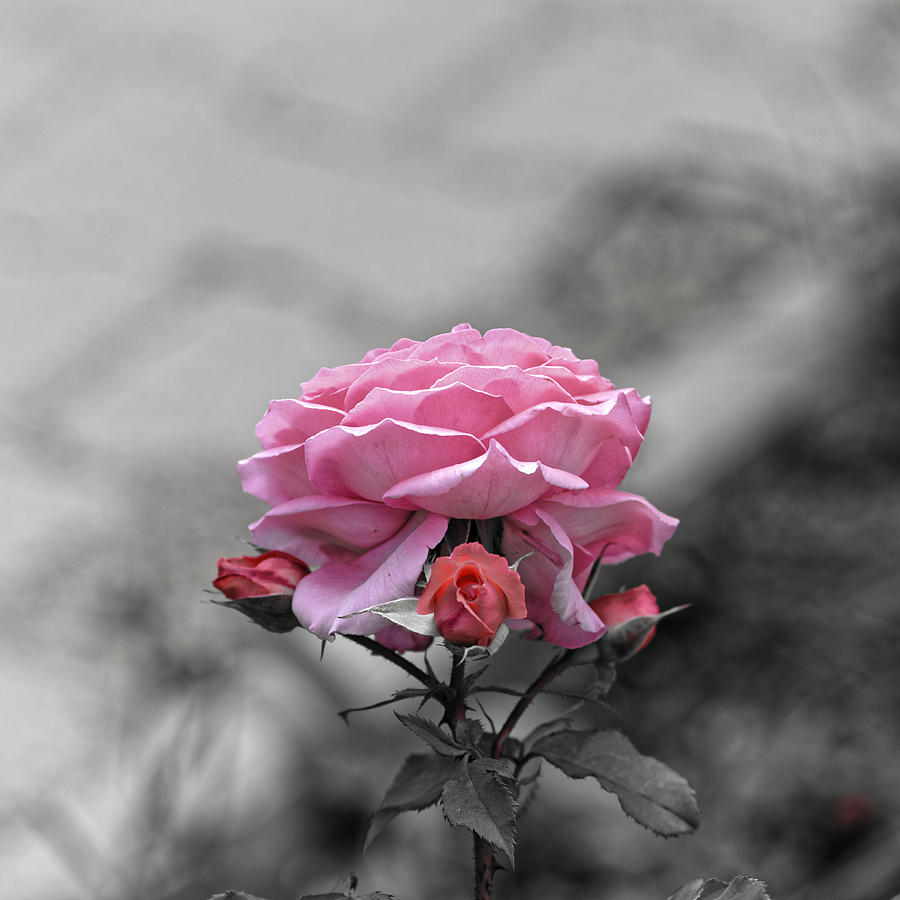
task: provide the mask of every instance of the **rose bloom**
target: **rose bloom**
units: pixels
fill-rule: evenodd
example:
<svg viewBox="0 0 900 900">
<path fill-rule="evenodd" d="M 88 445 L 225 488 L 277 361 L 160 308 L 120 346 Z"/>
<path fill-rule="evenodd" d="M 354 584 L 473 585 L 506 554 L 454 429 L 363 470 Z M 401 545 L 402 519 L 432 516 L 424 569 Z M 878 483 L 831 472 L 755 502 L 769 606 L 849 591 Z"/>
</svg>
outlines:
<svg viewBox="0 0 900 900">
<path fill-rule="evenodd" d="M 422 342 L 403 338 L 388 349 L 371 350 L 359 363 L 322 369 L 303 386 L 300 399 L 273 400 L 256 431 L 263 450 L 238 464 L 244 489 L 272 506 L 251 528 L 256 544 L 300 556 L 316 569 L 297 584 L 292 609 L 302 624 L 322 639 L 341 633 L 372 634 L 384 628 L 385 620 L 373 613 L 351 614 L 413 593 L 429 553 L 443 540 L 451 519 L 501 519 L 501 552 L 509 562 L 531 553 L 517 570 L 525 589 L 528 619 L 550 643 L 577 648 L 598 639 L 606 627 L 581 594 L 596 559 L 613 564 L 644 552 L 658 553 L 678 523 L 639 496 L 617 489 L 640 448 L 650 415 L 650 401 L 632 389 L 619 389 L 600 375 L 596 361 L 578 359 L 572 351 L 510 329 L 492 329 L 483 335 L 467 324 Z"/>
<path fill-rule="evenodd" d="M 436 628 L 444 638 L 456 644 L 487 646 L 491 643 L 498 629 L 508 619 L 524 619 L 527 615 L 524 586 L 505 558 L 487 552 L 480 543 L 469 543 L 456 546 L 450 556 L 437 558 L 433 564 L 428 582 L 419 599 L 417 611 L 420 615 L 434 613 Z"/>
</svg>

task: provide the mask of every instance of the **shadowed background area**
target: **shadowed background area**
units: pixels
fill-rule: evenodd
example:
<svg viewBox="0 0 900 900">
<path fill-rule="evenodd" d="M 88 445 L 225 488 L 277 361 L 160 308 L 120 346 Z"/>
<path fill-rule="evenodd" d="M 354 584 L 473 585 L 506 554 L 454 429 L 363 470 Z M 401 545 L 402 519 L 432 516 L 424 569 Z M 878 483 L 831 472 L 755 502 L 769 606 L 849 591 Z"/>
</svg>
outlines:
<svg viewBox="0 0 900 900">
<path fill-rule="evenodd" d="M 0 0 L 0 414 L 3 504 L 3 626 L 0 632 L 0 863 L 5 891 L 20 900 L 200 900 L 232 886 L 275 900 L 331 889 L 346 872 L 403 900 L 465 896 L 470 844 L 433 810 L 397 819 L 362 858 L 364 825 L 413 740 L 385 710 L 357 715 L 346 729 L 335 710 L 376 701 L 408 680 L 340 639 L 324 651 L 309 634 L 269 635 L 207 601 L 217 556 L 239 555 L 263 504 L 241 493 L 234 462 L 256 451 L 253 428 L 271 398 L 297 396 L 301 380 L 405 336 L 421 339 L 466 320 L 481 329 L 510 325 L 599 360 L 602 374 L 655 398 L 648 439 L 626 485 L 683 521 L 663 555 L 609 569 L 606 590 L 647 581 L 665 606 L 690 603 L 621 674 L 610 698 L 635 744 L 686 774 L 698 790 L 704 821 L 697 835 L 664 843 L 625 819 L 613 798 L 551 773 L 521 823 L 518 874 L 498 877 L 498 897 L 661 900 L 689 878 L 747 872 L 767 880 L 775 900 L 889 900 L 900 893 L 900 693 L 897 549 L 900 542 L 900 4 L 894 0 L 682 2 L 579 0 L 461 4 L 415 0 L 368 4 L 341 0 L 121 3 L 98 0 Z M 512 644 L 498 665 L 525 683 L 542 648 Z"/>
</svg>

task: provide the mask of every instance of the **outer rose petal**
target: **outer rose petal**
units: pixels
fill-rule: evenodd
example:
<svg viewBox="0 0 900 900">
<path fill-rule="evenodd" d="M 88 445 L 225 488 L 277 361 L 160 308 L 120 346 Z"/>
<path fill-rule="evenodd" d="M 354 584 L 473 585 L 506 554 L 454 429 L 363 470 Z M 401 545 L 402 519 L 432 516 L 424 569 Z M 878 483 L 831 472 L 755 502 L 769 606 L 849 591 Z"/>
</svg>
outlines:
<svg viewBox="0 0 900 900">
<path fill-rule="evenodd" d="M 611 438 L 599 444 L 589 465 L 580 474 L 590 487 L 616 488 L 632 466 L 633 457 L 627 448 L 617 439 Z"/>
<path fill-rule="evenodd" d="M 342 412 L 333 408 L 312 403 L 302 399 L 281 399 L 271 401 L 263 418 L 256 427 L 256 435 L 263 449 L 269 449 L 290 444 L 301 444 L 314 434 L 341 422 Z"/>
<path fill-rule="evenodd" d="M 432 642 L 432 637 L 417 634 L 393 623 L 375 632 L 373 638 L 384 646 L 400 652 L 425 650 Z"/>
<path fill-rule="evenodd" d="M 502 547 L 506 558 L 513 559 L 533 553 L 519 564 L 518 572 L 526 590 L 526 601 L 529 619 L 541 627 L 545 641 L 567 648 L 577 648 L 591 643 L 605 632 L 604 624 L 588 605 L 572 579 L 573 553 L 572 545 L 562 528 L 548 515 L 531 508 L 505 518 Z"/>
<path fill-rule="evenodd" d="M 443 429 L 416 426 L 386 418 L 375 425 L 355 427 L 337 426 L 311 438 L 306 442 L 307 464 L 311 480 L 321 493 L 363 497 L 372 500 L 380 500 L 392 486 L 405 479 L 480 456 L 484 451 L 484 446 L 472 436 Z"/>
<path fill-rule="evenodd" d="M 345 559 L 382 544 L 394 535 L 408 521 L 410 514 L 407 510 L 391 508 L 381 504 L 352 498 L 314 495 L 288 501 L 275 507 L 250 526 L 256 542 L 260 545 L 285 551 L 302 557 L 314 565 L 320 565 L 335 559 Z"/>
<path fill-rule="evenodd" d="M 578 490 L 588 484 L 576 475 L 546 466 L 539 462 L 522 462 L 511 457 L 504 448 L 492 439 L 488 451 L 475 459 L 431 471 L 398 482 L 384 492 L 385 501 L 431 510 L 450 517 L 483 519 L 501 516 L 528 505 L 551 489 Z"/>
<path fill-rule="evenodd" d="M 478 436 L 512 416 L 511 407 L 500 397 L 479 391 L 458 382 L 444 387 L 425 390 L 403 391 L 375 388 L 347 414 L 343 422 L 347 427 L 376 424 L 388 418 L 416 425 L 437 427 Z"/>
<path fill-rule="evenodd" d="M 275 505 L 291 499 L 317 493 L 308 476 L 305 455 L 305 444 L 283 446 L 264 450 L 247 459 L 238 461 L 238 471 L 244 491 L 257 497 L 270 504 Z"/>
<path fill-rule="evenodd" d="M 602 553 L 603 563 L 614 564 L 649 551 L 659 556 L 663 545 L 675 531 L 678 520 L 659 511 L 641 496 L 611 489 L 595 488 L 574 494 L 569 492 L 557 494 L 536 504 L 538 510 L 553 517 L 573 542 L 581 546 L 596 558 Z"/>
<path fill-rule="evenodd" d="M 407 525 L 387 541 L 354 560 L 329 563 L 300 581 L 293 598 L 293 611 L 298 620 L 321 639 L 329 639 L 334 633 L 372 634 L 386 627 L 385 619 L 375 614 L 365 614 L 346 619 L 342 617 L 388 601 L 412 595 L 429 550 L 438 544 L 446 532 L 448 520 L 442 516 L 420 512 L 413 515 Z"/>
<path fill-rule="evenodd" d="M 525 410 L 484 435 L 485 440 L 495 438 L 514 457 L 521 460 L 540 460 L 543 464 L 577 474 L 585 470 L 596 454 L 598 445 L 608 438 L 615 437 L 625 444 L 640 443 L 641 437 L 637 430 L 627 402 L 617 398 L 596 406 L 586 406 L 573 403 L 547 403 Z"/>
</svg>

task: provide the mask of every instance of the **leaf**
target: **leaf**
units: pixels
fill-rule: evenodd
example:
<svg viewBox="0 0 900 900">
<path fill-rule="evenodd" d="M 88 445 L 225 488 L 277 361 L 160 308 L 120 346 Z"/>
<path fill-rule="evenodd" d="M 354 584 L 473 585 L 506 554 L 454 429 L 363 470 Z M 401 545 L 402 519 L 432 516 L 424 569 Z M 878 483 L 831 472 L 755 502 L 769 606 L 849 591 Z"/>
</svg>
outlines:
<svg viewBox="0 0 900 900">
<path fill-rule="evenodd" d="M 476 759 L 470 762 L 464 758 L 458 761 L 454 775 L 445 784 L 440 798 L 445 817 L 450 824 L 470 829 L 507 855 L 511 864 L 514 864 L 515 826 L 517 805 L 505 780 L 496 770 L 496 760 Z"/>
<path fill-rule="evenodd" d="M 378 891 L 364 895 L 358 898 L 358 900 L 395 900 L 395 896 Z"/>
<path fill-rule="evenodd" d="M 268 631 L 279 633 L 286 633 L 301 625 L 292 612 L 292 597 L 288 595 L 267 595 L 246 598 L 239 600 L 229 600 L 211 599 L 217 605 L 237 610 Z"/>
<path fill-rule="evenodd" d="M 699 812 L 693 790 L 684 778 L 654 758 L 641 755 L 623 734 L 611 730 L 589 731 L 565 730 L 548 735 L 535 742 L 532 750 L 572 778 L 594 777 L 606 791 L 616 794 L 624 812 L 643 825 L 661 836 L 675 836 L 693 831 L 699 825 Z"/>
<path fill-rule="evenodd" d="M 442 729 L 437 724 L 417 715 L 406 715 L 394 713 L 401 723 L 438 753 L 447 756 L 458 756 L 466 752 L 466 747 L 457 742 L 453 737 Z"/>
<path fill-rule="evenodd" d="M 454 724 L 454 728 L 457 740 L 467 749 L 478 750 L 480 742 L 484 734 L 484 729 L 482 725 L 478 720 L 465 718 L 467 719 L 456 720 Z"/>
<path fill-rule="evenodd" d="M 422 810 L 436 803 L 440 799 L 444 784 L 456 773 L 457 763 L 453 758 L 426 753 L 410 755 L 404 762 L 388 789 L 381 806 L 371 820 L 364 843 L 364 852 L 380 831 L 401 812 L 411 810 Z"/>
<path fill-rule="evenodd" d="M 522 743 L 525 753 L 530 753 L 532 748 L 535 743 L 545 737 L 558 732 L 565 731 L 570 731 L 573 723 L 570 718 L 565 717 L 552 720 L 538 726 L 534 729 L 524 738 Z"/>
<path fill-rule="evenodd" d="M 376 605 L 338 618 L 347 619 L 366 613 L 374 613 L 415 633 L 428 636 L 438 636 L 439 632 L 436 627 L 433 614 L 419 615 L 416 611 L 418 604 L 418 597 L 405 597 L 400 599 Z"/>
<path fill-rule="evenodd" d="M 671 895 L 667 900 L 771 900 L 766 892 L 766 885 L 756 879 L 746 876 L 736 876 L 728 885 L 715 879 L 704 880 L 699 878 L 691 881 L 682 886 L 676 893 Z"/>
</svg>

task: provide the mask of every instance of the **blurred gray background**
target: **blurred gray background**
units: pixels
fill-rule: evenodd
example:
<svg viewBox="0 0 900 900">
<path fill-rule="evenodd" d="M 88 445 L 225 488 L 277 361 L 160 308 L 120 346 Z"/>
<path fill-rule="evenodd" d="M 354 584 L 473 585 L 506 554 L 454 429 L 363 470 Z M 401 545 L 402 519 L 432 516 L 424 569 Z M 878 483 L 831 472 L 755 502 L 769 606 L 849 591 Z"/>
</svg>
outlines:
<svg viewBox="0 0 900 900">
<path fill-rule="evenodd" d="M 241 494 L 234 461 L 255 451 L 253 427 L 272 397 L 297 396 L 299 382 L 403 336 L 421 339 L 466 320 L 479 328 L 514 326 L 599 360 L 602 374 L 654 397 L 654 416 L 642 454 L 626 484 L 684 522 L 661 559 L 619 567 L 609 589 L 647 579 L 664 604 L 693 603 L 622 676 L 611 698 L 638 745 L 684 771 L 698 787 L 705 823 L 694 837 L 663 843 L 624 819 L 612 798 L 552 775 L 522 824 L 522 873 L 497 883 L 500 897 L 660 900 L 690 877 L 747 871 L 768 880 L 777 899 L 887 900 L 900 892 L 898 524 L 900 520 L 900 379 L 896 365 L 900 284 L 900 7 L 898 0 L 490 2 L 270 0 L 135 3 L 98 0 L 0 1 L 0 403 L 4 605 L 0 641 L 0 867 L 4 895 L 23 900 L 191 900 L 234 886 L 277 900 L 329 889 L 348 871 L 404 900 L 466 896 L 469 845 L 432 811 L 398 820 L 362 860 L 358 840 L 402 754 L 415 747 L 385 710 L 359 715 L 347 730 L 333 712 L 407 686 L 403 676 L 337 640 L 318 663 L 318 644 L 302 632 L 277 638 L 212 605 L 205 594 L 218 556 L 238 555 L 262 504 Z"/>
</svg>

